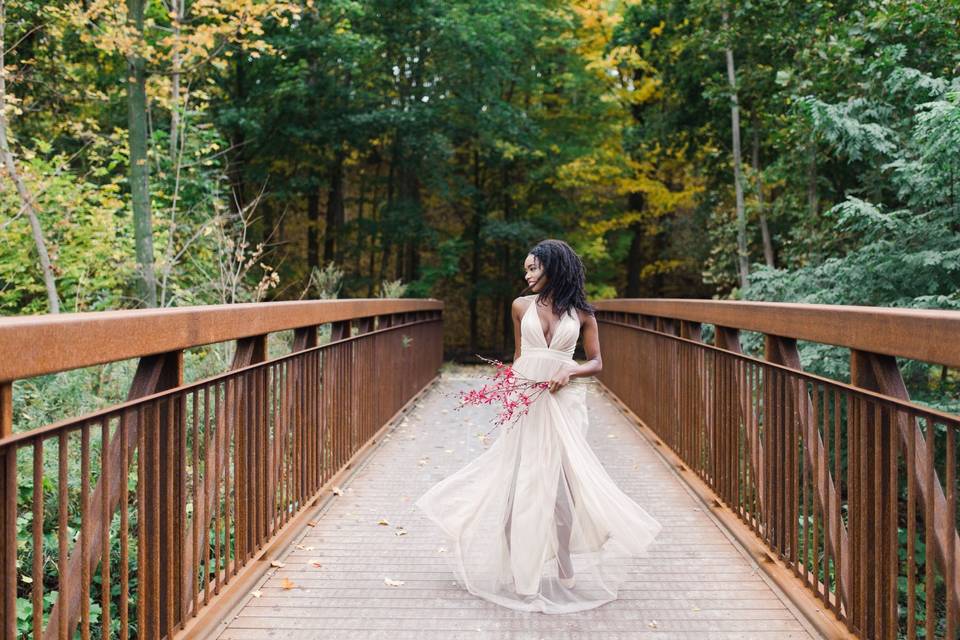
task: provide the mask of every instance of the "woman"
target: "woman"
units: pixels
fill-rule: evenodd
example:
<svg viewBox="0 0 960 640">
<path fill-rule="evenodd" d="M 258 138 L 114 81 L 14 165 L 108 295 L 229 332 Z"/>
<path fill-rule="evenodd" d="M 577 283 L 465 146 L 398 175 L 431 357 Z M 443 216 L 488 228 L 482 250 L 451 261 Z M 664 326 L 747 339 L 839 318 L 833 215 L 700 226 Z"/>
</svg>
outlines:
<svg viewBox="0 0 960 640">
<path fill-rule="evenodd" d="M 616 486 L 586 441 L 588 422 L 584 384 L 569 385 L 570 378 L 593 375 L 603 368 L 593 307 L 585 301 L 583 262 L 565 242 L 545 239 L 531 250 L 524 263 L 525 277 L 534 295 L 518 297 L 513 304 L 516 349 L 513 368 L 521 377 L 549 382 L 548 391 L 540 394 L 524 415 L 475 460 L 429 489 L 414 503 L 442 528 L 449 541 L 448 559 L 459 583 L 471 593 L 515 610 L 566 613 L 594 608 L 617 598 L 617 591 L 626 576 L 627 559 L 642 554 L 660 530 L 660 524 Z M 582 327 L 587 362 L 578 365 L 572 357 Z"/>
</svg>

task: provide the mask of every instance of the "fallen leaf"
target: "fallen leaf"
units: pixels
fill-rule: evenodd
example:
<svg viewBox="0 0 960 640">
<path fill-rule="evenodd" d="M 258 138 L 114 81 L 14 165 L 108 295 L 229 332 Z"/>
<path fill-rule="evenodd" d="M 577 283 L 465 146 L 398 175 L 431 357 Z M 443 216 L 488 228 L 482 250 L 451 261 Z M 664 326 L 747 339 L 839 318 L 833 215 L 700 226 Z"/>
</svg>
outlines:
<svg viewBox="0 0 960 640">
<path fill-rule="evenodd" d="M 658 628 L 658 624 L 657 621 L 654 620 L 650 622 L 649 621 L 648 626 L 653 629 L 654 629 Z"/>
<path fill-rule="evenodd" d="M 304 550 L 305 548 L 303 545 L 299 544 L 298 544 L 294 547 L 299 550 Z"/>
<path fill-rule="evenodd" d="M 407 531 L 403 529 L 398 527 L 397 531 L 395 531 L 395 535 L 398 536 L 402 536 L 407 534 Z"/>
<path fill-rule="evenodd" d="M 384 581 L 387 586 L 402 586 L 404 583 L 404 581 L 398 580 L 393 580 L 385 576 Z"/>
<path fill-rule="evenodd" d="M 315 549 L 315 547 L 313 546 L 306 546 L 302 548 L 305 550 L 311 551 Z"/>
<path fill-rule="evenodd" d="M 334 486 L 332 489 L 332 493 L 335 495 L 343 495 L 343 493 L 342 489 L 338 486 Z"/>
<path fill-rule="evenodd" d="M 322 568 L 322 564 L 320 560 L 320 559 L 310 559 L 309 564 L 316 568 Z"/>
<path fill-rule="evenodd" d="M 276 560 L 272 560 L 274 561 L 271 561 L 271 567 L 277 568 L 281 568 L 285 566 L 285 563 Z"/>
<path fill-rule="evenodd" d="M 446 547 L 442 547 L 442 546 L 438 548 L 438 552 L 440 553 L 444 553 L 447 551 Z"/>
<path fill-rule="evenodd" d="M 260 590 L 256 590 L 252 592 L 251 591 L 251 595 L 256 598 L 260 598 L 262 595 L 262 591 Z"/>
<path fill-rule="evenodd" d="M 298 587 L 297 585 L 287 578 L 283 578 L 281 583 L 281 587 L 285 590 L 290 590 Z"/>
<path fill-rule="evenodd" d="M 384 518 L 381 518 L 377 523 L 378 525 L 389 526 L 390 523 Z"/>
</svg>

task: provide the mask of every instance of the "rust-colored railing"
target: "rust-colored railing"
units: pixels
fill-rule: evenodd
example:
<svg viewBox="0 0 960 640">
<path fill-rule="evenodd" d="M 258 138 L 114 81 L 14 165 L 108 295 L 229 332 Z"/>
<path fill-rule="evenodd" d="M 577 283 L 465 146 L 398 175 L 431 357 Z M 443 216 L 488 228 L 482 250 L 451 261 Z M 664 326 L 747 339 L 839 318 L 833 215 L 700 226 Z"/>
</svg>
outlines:
<svg viewBox="0 0 960 640">
<path fill-rule="evenodd" d="M 957 416 L 927 409 L 910 402 L 895 357 L 960 367 L 960 313 L 835 306 L 675 300 L 610 300 L 597 303 L 601 343 L 618 347 L 604 350 L 604 368 L 599 377 L 762 541 L 850 630 L 862 638 L 957 638 L 960 606 L 960 540 L 957 533 Z M 850 348 L 851 385 L 801 371 L 797 339 Z M 741 353 L 740 330 L 765 334 L 764 359 Z M 714 345 L 703 344 L 702 325 L 713 325 Z"/>
<path fill-rule="evenodd" d="M 17 601 L 33 606 L 27 632 L 21 627 L 20 637 L 72 639 L 78 629 L 82 638 L 169 638 L 202 628 L 202 618 L 221 614 L 229 594 L 263 570 L 263 551 L 293 532 L 317 497 L 379 429 L 434 378 L 442 361 L 442 303 L 434 300 L 353 300 L 276 303 L 0 319 L 0 610 L 2 638 L 18 638 Z M 18 379 L 139 356 L 140 360 L 126 403 L 17 434 L 12 423 L 12 383 Z M 236 339 L 232 370 L 192 384 L 183 384 L 183 349 Z M 267 360 L 268 334 L 294 329 L 293 352 Z M 318 345 L 318 325 L 331 323 L 331 341 Z"/>
</svg>

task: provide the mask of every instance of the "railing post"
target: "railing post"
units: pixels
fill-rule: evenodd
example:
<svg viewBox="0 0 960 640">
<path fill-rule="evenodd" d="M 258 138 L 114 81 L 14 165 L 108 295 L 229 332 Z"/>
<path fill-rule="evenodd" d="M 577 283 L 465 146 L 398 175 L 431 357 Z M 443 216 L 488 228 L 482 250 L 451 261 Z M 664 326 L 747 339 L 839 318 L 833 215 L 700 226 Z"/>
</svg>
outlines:
<svg viewBox="0 0 960 640">
<path fill-rule="evenodd" d="M 294 330 L 294 338 L 292 351 L 296 352 L 315 347 L 318 345 L 317 326 L 311 326 L 298 328 Z"/>
<path fill-rule="evenodd" d="M 357 324 L 358 322 L 358 334 L 363 334 L 368 333 L 373 330 L 373 316 L 366 316 L 358 319 Z M 424 312 L 425 314 L 431 312 Z"/>
<path fill-rule="evenodd" d="M 925 504 L 929 501 L 933 506 L 932 522 L 935 533 L 934 540 L 935 555 L 942 568 L 949 598 L 953 599 L 954 610 L 960 610 L 960 563 L 956 563 L 954 576 L 947 576 L 948 557 L 960 558 L 960 540 L 955 523 L 949 521 L 947 501 L 936 469 L 930 465 L 927 449 L 929 445 L 916 420 L 910 419 L 898 412 L 896 416 L 896 428 L 904 451 L 907 451 L 911 430 L 915 439 L 914 476 L 921 498 Z M 851 349 L 851 384 L 907 401 L 909 396 L 895 357 Z M 932 496 L 928 495 L 930 489 L 928 482 L 932 487 Z M 884 432 L 889 433 L 891 429 L 885 427 Z"/>
<path fill-rule="evenodd" d="M 8 448 L 0 456 L 0 574 L 3 578 L 0 588 L 0 610 L 3 614 L 3 624 L 0 630 L 0 636 L 7 638 L 16 638 L 17 621 L 16 608 L 17 573 L 16 569 L 17 539 L 16 511 L 17 507 L 16 454 L 15 448 Z M 0 387 L 0 439 L 12 435 L 12 382 L 1 382 Z"/>
<path fill-rule="evenodd" d="M 715 336 L 714 340 L 717 347 L 738 354 L 742 353 L 742 348 L 740 342 L 740 333 L 739 329 L 719 325 L 715 325 Z"/>
<path fill-rule="evenodd" d="M 344 321 L 338 321 L 331 323 L 331 341 L 335 341 L 343 339 L 349 338 L 351 334 L 350 320 L 346 320 Z"/>
<path fill-rule="evenodd" d="M 697 342 L 702 342 L 702 326 L 700 322 L 681 321 L 680 326 L 680 337 Z"/>
</svg>

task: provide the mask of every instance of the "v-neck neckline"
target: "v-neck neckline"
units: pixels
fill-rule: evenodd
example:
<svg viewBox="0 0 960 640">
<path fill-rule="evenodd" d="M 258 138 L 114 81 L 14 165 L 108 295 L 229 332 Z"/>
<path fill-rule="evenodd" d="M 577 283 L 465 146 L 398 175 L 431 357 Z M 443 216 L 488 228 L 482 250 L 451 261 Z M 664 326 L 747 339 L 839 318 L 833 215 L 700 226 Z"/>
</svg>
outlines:
<svg viewBox="0 0 960 640">
<path fill-rule="evenodd" d="M 537 304 L 536 297 L 531 300 L 531 304 L 527 308 L 533 307 L 540 333 L 548 348 L 552 348 L 552 343 L 556 336 L 557 330 L 563 320 L 563 316 L 558 320 L 549 341 L 547 339 L 539 319 L 539 311 L 536 310 L 535 305 Z"/>
</svg>

